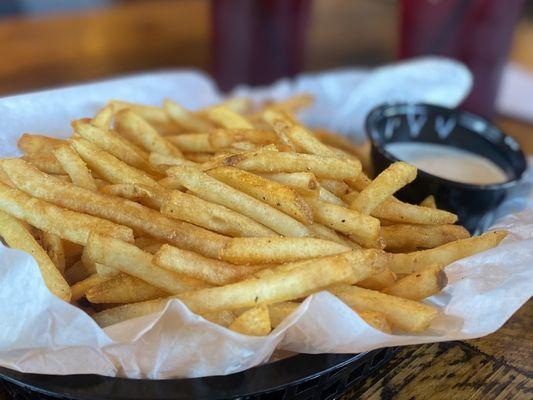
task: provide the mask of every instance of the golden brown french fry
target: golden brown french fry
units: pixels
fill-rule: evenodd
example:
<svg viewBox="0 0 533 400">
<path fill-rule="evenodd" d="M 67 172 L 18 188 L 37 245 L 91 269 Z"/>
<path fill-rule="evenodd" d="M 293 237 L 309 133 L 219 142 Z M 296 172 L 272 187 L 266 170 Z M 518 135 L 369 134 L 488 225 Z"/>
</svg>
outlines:
<svg viewBox="0 0 533 400">
<path fill-rule="evenodd" d="M 157 167 L 162 166 L 166 166 L 168 169 L 168 166 L 176 165 L 180 166 L 185 165 L 183 166 L 199 167 L 199 164 L 184 158 L 179 158 L 171 156 L 161 154 L 157 153 L 150 153 L 149 158 L 149 163 L 153 166 Z"/>
<path fill-rule="evenodd" d="M 209 133 L 191 133 L 189 134 L 183 134 L 171 136 L 167 136 L 166 139 L 171 143 L 178 147 L 181 151 L 186 152 L 215 152 L 216 148 L 212 147 L 209 140 Z"/>
<path fill-rule="evenodd" d="M 431 323 L 437 314 L 437 310 L 431 306 L 409 300 L 354 286 L 339 284 L 328 288 L 329 291 L 349 306 L 360 311 L 373 311 L 383 313 L 394 328 L 409 332 L 419 332 L 425 330 Z"/>
<path fill-rule="evenodd" d="M 286 186 L 254 174 L 231 167 L 220 167 L 207 171 L 209 175 L 226 184 L 257 199 L 258 200 L 264 202 L 303 223 L 308 225 L 313 222 L 311 209 L 304 199 L 294 190 Z"/>
<path fill-rule="evenodd" d="M 71 287 L 71 291 L 72 295 L 71 297 L 71 301 L 77 301 L 86 295 L 87 291 L 96 286 L 110 279 L 97 274 L 94 274 L 76 283 Z"/>
<path fill-rule="evenodd" d="M 413 166 L 403 162 L 395 162 L 382 172 L 350 203 L 349 207 L 362 213 L 369 214 L 397 191 L 415 179 L 418 170 Z"/>
<path fill-rule="evenodd" d="M 157 182 L 147 173 L 131 166 L 120 160 L 111 154 L 100 148 L 89 141 L 79 137 L 75 137 L 70 140 L 71 144 L 77 152 L 93 171 L 106 180 L 112 183 L 140 183 L 148 185 L 157 186 Z"/>
<path fill-rule="evenodd" d="M 329 179 L 320 179 L 319 182 L 322 187 L 326 189 L 332 193 L 336 196 L 341 198 L 351 192 L 351 188 L 342 181 Z"/>
<path fill-rule="evenodd" d="M 215 123 L 224 128 L 233 129 L 254 129 L 253 125 L 242 116 L 226 107 L 222 105 L 218 105 L 205 110 L 205 113 L 208 119 Z"/>
<path fill-rule="evenodd" d="M 125 109 L 118 112 L 115 116 L 115 126 L 118 132 L 126 137 L 149 152 L 155 152 L 176 157 L 182 157 L 181 151 L 159 134 L 155 128 L 150 125 L 147 121 L 130 109 Z"/>
<path fill-rule="evenodd" d="M 318 199 L 319 200 L 323 202 L 334 204 L 340 206 L 347 207 L 346 203 L 323 187 L 319 186 L 318 190 L 319 194 Z"/>
<path fill-rule="evenodd" d="M 65 252 L 62 239 L 58 235 L 43 231 L 39 231 L 39 240 L 43 248 L 47 253 L 54 264 L 61 273 L 65 272 L 66 263 Z"/>
<path fill-rule="evenodd" d="M 194 224 L 201 227 L 233 237 L 243 236 L 250 237 L 277 236 L 275 232 L 254 220 L 221 205 L 209 202 L 193 195 L 177 191 L 173 191 L 163 202 L 161 209 L 161 214 Z"/>
<path fill-rule="evenodd" d="M 24 224 L 19 221 L 15 218 L 8 214 L 0 211 L 0 235 L 8 246 L 25 252 L 30 254 L 35 260 L 40 269 L 44 282 L 49 290 L 55 295 L 64 300 L 69 302 L 71 295 L 70 288 L 58 269 L 54 264 L 43 248 L 38 244 Z"/>
<path fill-rule="evenodd" d="M 17 143 L 17 147 L 25 154 L 29 156 L 38 155 L 51 154 L 54 149 L 58 146 L 66 143 L 66 141 L 61 139 L 54 138 L 42 135 L 31 134 L 25 133 L 19 139 Z"/>
<path fill-rule="evenodd" d="M 94 118 L 90 122 L 95 126 L 106 130 L 109 129 L 111 123 L 113 118 L 113 110 L 111 106 L 107 105 L 98 111 Z"/>
<path fill-rule="evenodd" d="M 337 254 L 352 250 L 348 247 L 331 241 L 314 238 L 284 238 L 280 237 L 260 238 L 256 237 L 252 238 L 244 238 L 240 237 L 231 239 L 220 252 L 219 258 L 234 264 L 257 264 L 282 263 L 312 258 Z"/>
<path fill-rule="evenodd" d="M 71 266 L 65 270 L 64 275 L 67 282 L 71 285 L 76 283 L 85 279 L 96 272 L 95 270 L 88 270 L 84 264 L 79 260 Z"/>
<path fill-rule="evenodd" d="M 351 248 L 357 248 L 361 247 L 345 237 L 340 235 L 332 229 L 320 224 L 315 221 L 312 225 L 308 226 L 308 228 L 312 234 L 313 237 L 319 238 L 335 242 Z"/>
<path fill-rule="evenodd" d="M 426 268 L 433 265 L 443 267 L 455 261 L 492 248 L 497 246 L 507 235 L 507 231 L 491 231 L 480 236 L 457 240 L 431 249 L 402 254 L 401 253 L 393 254 L 389 267 L 393 272 L 401 274 L 409 274 L 422 271 Z"/>
<path fill-rule="evenodd" d="M 173 121 L 167 114 L 163 108 L 159 107 L 116 100 L 111 100 L 108 105 L 112 108 L 114 114 L 115 114 L 122 110 L 127 109 L 131 110 L 140 116 L 152 125 L 158 128 L 166 131 L 170 130 L 171 131 L 175 130 L 176 125 Z"/>
<path fill-rule="evenodd" d="M 409 251 L 415 251 L 419 249 L 427 249 L 439 246 L 456 240 L 468 238 L 470 236 L 468 231 L 464 227 L 457 225 L 425 225 L 395 224 L 396 225 L 382 226 L 380 234 L 385 241 L 387 250 L 392 251 L 397 251 L 401 249 Z"/>
<path fill-rule="evenodd" d="M 171 176 L 169 176 L 158 181 L 159 184 L 164 187 L 168 189 L 179 190 L 186 190 L 184 186 L 179 183 L 177 179 Z"/>
<path fill-rule="evenodd" d="M 442 266 L 437 265 L 425 268 L 423 271 L 413 273 L 406 276 L 399 280 L 394 284 L 384 289 L 383 293 L 412 300 L 421 300 L 439 293 L 447 284 L 448 280 Z"/>
<path fill-rule="evenodd" d="M 76 151 L 74 151 L 70 145 L 66 144 L 57 147 L 52 151 L 55 157 L 69 176 L 71 181 L 76 185 L 82 187 L 92 190 L 97 190 L 96 184 L 91 174 L 84 161 L 80 157 Z"/>
<path fill-rule="evenodd" d="M 307 154 L 284 152 L 267 151 L 263 150 L 258 152 L 237 154 L 225 158 L 220 161 L 221 165 L 233 166 L 247 171 L 263 173 L 300 172 L 312 172 L 317 178 L 346 179 L 355 178 L 361 171 L 361 164 L 356 160 L 343 160 L 331 157 L 324 157 Z"/>
<path fill-rule="evenodd" d="M 140 169 L 151 173 L 152 169 L 146 159 L 148 154 L 113 131 L 102 129 L 83 120 L 72 121 L 72 126 L 76 133 L 82 137 L 130 166 Z"/>
<path fill-rule="evenodd" d="M 159 210 L 166 198 L 169 194 L 167 190 L 159 186 L 150 186 L 142 184 L 135 184 L 128 183 L 124 184 L 117 184 L 107 185 L 101 188 L 100 192 L 110 195 L 117 196 L 131 200 L 140 202 L 149 207 Z"/>
<path fill-rule="evenodd" d="M 23 220 L 41 230 L 57 235 L 62 238 L 78 244 L 85 245 L 91 231 L 95 231 L 123 239 L 127 241 L 133 241 L 133 233 L 131 229 L 100 218 L 61 208 L 55 205 L 39 199 L 31 197 L 19 190 L 0 184 L 0 210 L 17 218 Z"/>
<path fill-rule="evenodd" d="M 314 198 L 317 198 L 319 194 L 319 185 L 317 180 L 314 174 L 305 172 L 297 172 L 295 173 L 286 173 L 264 174 L 260 174 L 265 178 L 272 180 L 294 189 L 301 194 Z"/>
<path fill-rule="evenodd" d="M 271 325 L 268 307 L 265 305 L 254 307 L 246 311 L 238 317 L 229 325 L 229 329 L 245 335 L 256 336 L 265 336 L 269 334 L 271 330 Z"/>
<path fill-rule="evenodd" d="M 126 303 L 132 303 L 156 299 L 170 296 L 170 293 L 163 290 L 134 277 L 120 272 L 118 275 L 109 278 L 103 282 L 88 289 L 85 294 L 87 299 L 92 303 L 98 304 L 103 303 L 119 304 Z"/>
<path fill-rule="evenodd" d="M 325 145 L 339 149 L 361 160 L 364 158 L 360 147 L 351 142 L 349 138 L 343 135 L 328 131 L 322 130 L 314 130 L 313 135 Z"/>
<path fill-rule="evenodd" d="M 183 129 L 187 131 L 200 132 L 212 129 L 214 126 L 207 121 L 184 108 L 175 102 L 168 99 L 164 101 L 164 109 L 170 119 Z"/>
<path fill-rule="evenodd" d="M 384 314 L 382 312 L 372 311 L 359 311 L 355 310 L 364 321 L 376 329 L 391 335 L 392 329 Z"/>
<path fill-rule="evenodd" d="M 272 328 L 275 328 L 282 323 L 282 321 L 296 310 L 300 304 L 296 302 L 280 302 L 282 303 L 270 304 L 268 307 L 269 314 L 271 322 Z"/>
<path fill-rule="evenodd" d="M 437 208 L 436 203 L 435 197 L 433 195 L 429 195 L 419 204 L 420 206 L 425 207 L 436 209 Z"/>
<path fill-rule="evenodd" d="M 364 280 L 357 283 L 357 286 L 373 290 L 381 290 L 392 285 L 396 282 L 396 275 L 387 268 L 382 271 Z"/>
<path fill-rule="evenodd" d="M 353 235 L 355 238 L 366 241 L 374 241 L 378 238 L 380 226 L 379 220 L 344 207 L 321 201 L 312 199 L 306 199 L 312 210 L 314 220 L 342 233 Z"/>
<path fill-rule="evenodd" d="M 62 207 L 108 219 L 117 223 L 131 227 L 137 231 L 183 248 L 195 251 L 208 256 L 216 257 L 228 238 L 193 225 L 165 217 L 156 211 L 125 199 L 118 198 L 87 190 L 45 174 L 20 159 L 0 160 L 0 165 L 16 186 L 34 196 L 53 203 Z"/>
<path fill-rule="evenodd" d="M 226 149 L 230 148 L 242 150 L 246 150 L 250 147 L 255 147 L 259 145 L 277 144 L 278 140 L 276 134 L 273 132 L 268 130 L 248 129 L 216 129 L 209 132 L 208 137 L 209 144 L 213 150 L 211 151 Z"/>
<path fill-rule="evenodd" d="M 268 108 L 273 109 L 280 110 L 291 113 L 295 113 L 299 111 L 312 105 L 314 101 L 314 96 L 308 93 L 299 93 L 279 101 L 267 102 Z"/>
<path fill-rule="evenodd" d="M 200 280 L 215 285 L 224 285 L 236 282 L 249 276 L 260 269 L 264 269 L 264 266 L 255 267 L 251 266 L 233 265 L 225 262 L 204 257 L 196 253 L 180 249 L 164 244 L 154 256 L 154 263 L 166 269 L 176 272 L 181 275 Z"/>
<path fill-rule="evenodd" d="M 67 173 L 65 171 L 52 153 L 44 153 L 42 154 L 37 154 L 33 155 L 23 156 L 22 159 L 30 163 L 42 171 L 50 174 L 54 174 L 63 175 Z"/>
<path fill-rule="evenodd" d="M 201 110 L 201 113 L 205 113 L 212 108 L 220 106 L 224 107 L 236 113 L 241 114 L 245 114 L 249 113 L 253 105 L 251 99 L 244 97 L 230 97 L 219 103 L 214 106 L 208 107 Z"/>
<path fill-rule="evenodd" d="M 195 168 L 177 166 L 170 168 L 166 173 L 177 178 L 179 182 L 197 195 L 205 200 L 222 205 L 251 218 L 276 232 L 286 236 L 308 236 L 309 232 L 304 225 L 291 217 L 272 207 L 211 177 Z"/>
<path fill-rule="evenodd" d="M 196 163 L 202 163 L 211 162 L 214 157 L 215 156 L 211 153 L 184 153 L 184 158 L 189 161 Z"/>
<path fill-rule="evenodd" d="M 154 286 L 162 289 L 170 293 L 179 293 L 195 289 L 204 286 L 201 282 L 195 280 L 182 277 L 177 274 L 160 267 L 154 263 L 152 254 L 144 251 L 131 244 L 109 237 L 94 233 L 90 235 L 87 245 L 87 253 L 89 258 L 94 262 L 109 266 L 142 280 Z"/>
</svg>

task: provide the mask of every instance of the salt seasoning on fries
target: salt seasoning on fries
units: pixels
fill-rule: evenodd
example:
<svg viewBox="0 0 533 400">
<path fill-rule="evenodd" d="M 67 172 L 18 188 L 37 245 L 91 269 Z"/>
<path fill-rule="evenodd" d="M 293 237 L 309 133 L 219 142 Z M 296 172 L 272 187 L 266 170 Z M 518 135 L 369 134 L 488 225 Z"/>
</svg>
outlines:
<svg viewBox="0 0 533 400">
<path fill-rule="evenodd" d="M 92 118 L 73 121 L 74 136 L 65 140 L 24 133 L 18 143 L 24 158 L 0 160 L 0 234 L 8 245 L 34 255 L 49 291 L 69 302 L 87 301 L 95 306 L 94 319 L 103 327 L 163 310 L 168 300 L 177 299 L 206 319 L 244 335 L 265 336 L 298 308 L 305 297 L 319 291 L 328 291 L 352 308 L 366 323 L 383 332 L 420 332 L 428 328 L 439 311 L 421 301 L 440 292 L 448 284 L 444 268 L 451 262 L 497 246 L 507 233 L 491 232 L 471 239 L 454 214 L 437 208 L 433 197 L 416 206 L 397 200 L 393 194 L 416 178 L 416 168 L 404 163 L 395 163 L 372 180 L 362 171 L 361 158 L 366 153 L 338 134 L 312 130 L 298 122 L 292 112 L 308 105 L 313 98 L 303 95 L 279 102 L 270 102 L 254 108 L 248 99 L 236 98 L 193 112 L 168 99 L 162 108 L 113 100 Z"/>
</svg>

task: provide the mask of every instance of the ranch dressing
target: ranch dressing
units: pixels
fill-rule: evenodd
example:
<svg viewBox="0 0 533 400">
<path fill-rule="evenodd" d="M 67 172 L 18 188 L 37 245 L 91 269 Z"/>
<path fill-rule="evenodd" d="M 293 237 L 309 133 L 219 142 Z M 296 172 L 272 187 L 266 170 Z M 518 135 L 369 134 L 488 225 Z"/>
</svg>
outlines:
<svg viewBox="0 0 533 400">
<path fill-rule="evenodd" d="M 506 182 L 508 178 L 504 171 L 493 162 L 486 158 L 465 150 L 459 149 L 455 147 L 437 144 L 409 142 L 397 142 L 386 144 L 385 149 L 397 158 L 413 165 L 419 169 L 439 177 L 458 182 L 473 184 L 496 184 Z"/>
</svg>

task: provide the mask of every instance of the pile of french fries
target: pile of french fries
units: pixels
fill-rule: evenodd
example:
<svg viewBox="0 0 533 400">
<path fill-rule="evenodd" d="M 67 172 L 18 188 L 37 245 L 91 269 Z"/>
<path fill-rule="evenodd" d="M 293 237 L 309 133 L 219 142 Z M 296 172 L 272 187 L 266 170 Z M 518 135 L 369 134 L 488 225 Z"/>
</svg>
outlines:
<svg viewBox="0 0 533 400">
<path fill-rule="evenodd" d="M 85 309 L 103 327 L 161 310 L 169 299 L 177 298 L 202 317 L 242 334 L 262 336 L 277 326 L 309 295 L 325 289 L 344 302 L 369 324 L 384 332 L 419 332 L 425 330 L 438 313 L 435 308 L 421 301 L 441 291 L 447 282 L 443 267 L 456 260 L 498 245 L 506 232 L 492 232 L 472 238 L 464 228 L 455 224 L 457 216 L 437 208 L 431 196 L 418 206 L 398 201 L 393 194 L 416 178 L 416 168 L 402 162 L 395 163 L 371 180 L 368 176 L 368 155 L 340 135 L 306 128 L 294 116 L 313 101 L 308 95 L 298 95 L 283 101 L 255 105 L 248 99 L 236 98 L 193 112 L 169 100 L 161 108 L 112 100 L 92 118 L 72 121 L 72 136 L 65 140 L 25 133 L 17 143 L 24 156 L 0 160 L 0 234 L 8 246 L 30 253 L 38 263 L 45 283 L 52 293 Z"/>
</svg>

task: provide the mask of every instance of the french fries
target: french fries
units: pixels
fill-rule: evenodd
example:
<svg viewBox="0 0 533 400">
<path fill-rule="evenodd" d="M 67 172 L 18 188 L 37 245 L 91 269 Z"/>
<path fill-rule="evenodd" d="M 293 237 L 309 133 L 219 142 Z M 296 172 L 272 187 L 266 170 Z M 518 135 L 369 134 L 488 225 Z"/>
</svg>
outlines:
<svg viewBox="0 0 533 400">
<path fill-rule="evenodd" d="M 300 123 L 291 113 L 310 104 L 311 96 L 301 95 L 290 99 L 253 106 L 249 99 L 236 98 L 193 112 L 168 99 L 159 107 L 113 100 L 92 117 L 72 121 L 73 135 L 65 140 L 25 133 L 17 143 L 24 155 L 21 159 L 0 159 L 0 234 L 8 245 L 34 255 L 46 285 L 58 297 L 92 310 L 94 319 L 103 327 L 161 311 L 170 299 L 178 299 L 204 319 L 245 335 L 266 336 L 297 308 L 306 296 L 327 289 L 356 312 L 367 324 L 383 332 L 420 332 L 430 326 L 438 310 L 419 301 L 439 293 L 447 283 L 444 267 L 455 260 L 495 247 L 505 236 L 505 232 L 492 232 L 471 239 L 454 214 L 438 209 L 432 196 L 416 206 L 397 200 L 393 194 L 416 178 L 416 168 L 399 161 L 371 180 L 361 169 L 370 170 L 368 149 L 354 146 L 344 137 L 330 132 L 314 131 Z"/>
</svg>

